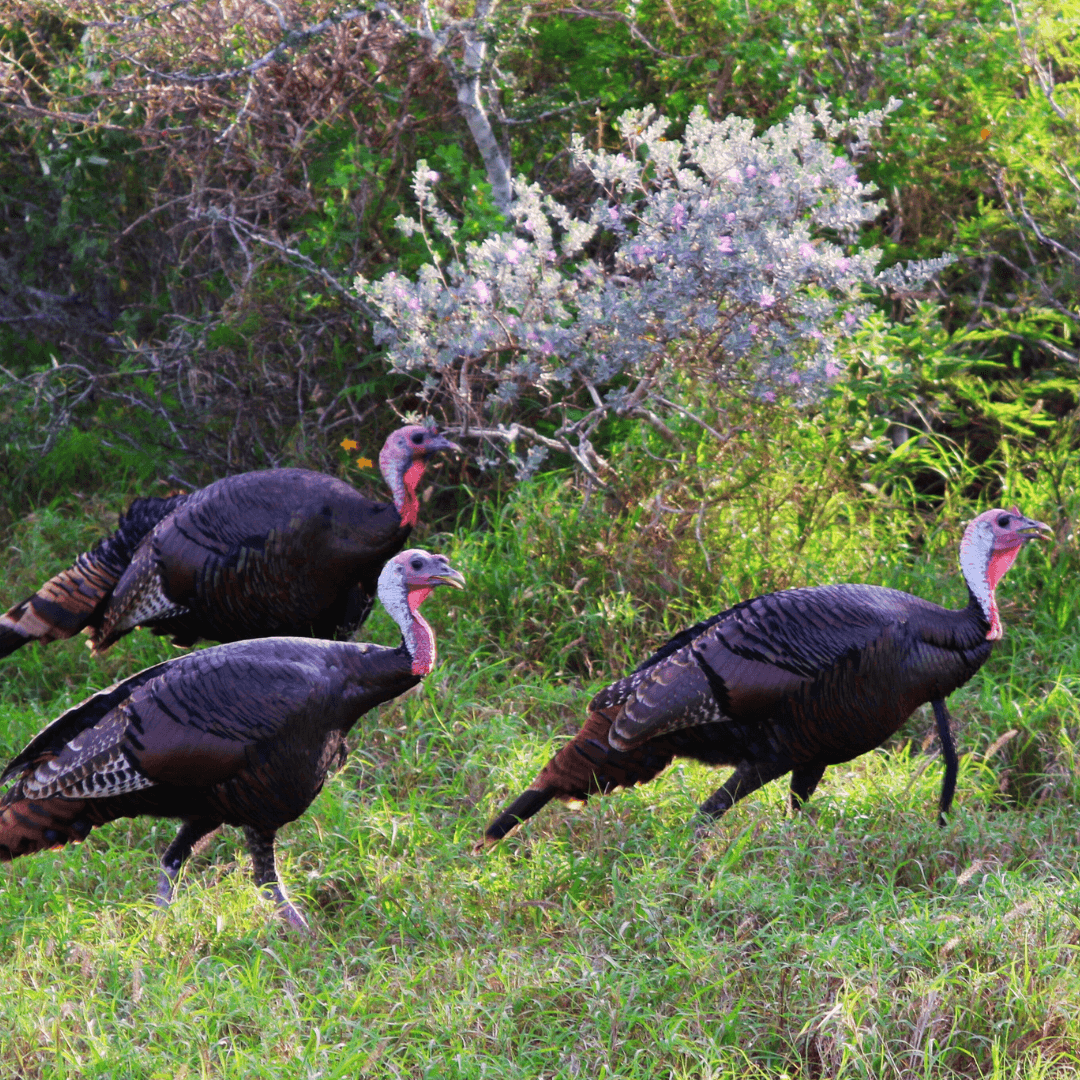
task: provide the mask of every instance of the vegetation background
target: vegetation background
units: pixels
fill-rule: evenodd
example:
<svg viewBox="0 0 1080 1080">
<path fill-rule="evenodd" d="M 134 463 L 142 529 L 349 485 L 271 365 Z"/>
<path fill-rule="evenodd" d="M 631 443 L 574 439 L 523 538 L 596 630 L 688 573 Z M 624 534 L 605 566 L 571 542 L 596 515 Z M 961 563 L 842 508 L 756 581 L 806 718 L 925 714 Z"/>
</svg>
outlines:
<svg viewBox="0 0 1080 1080">
<path fill-rule="evenodd" d="M 339 446 L 350 437 L 371 460 L 387 431 L 420 408 L 417 381 L 389 371 L 352 278 L 417 273 L 428 253 L 393 222 L 415 212 L 409 178 L 419 159 L 432 163 L 463 239 L 482 239 L 502 226 L 492 153 L 571 207 L 591 197 L 566 155 L 571 132 L 613 149 L 624 109 L 657 105 L 679 124 L 695 106 L 767 126 L 823 98 L 840 117 L 902 99 L 858 169 L 886 205 L 850 248 L 881 247 L 885 263 L 949 253 L 956 261 L 922 292 L 877 293 L 834 391 L 811 404 L 761 398 L 736 378 L 700 402 L 667 431 L 611 417 L 593 438 L 614 471 L 589 479 L 556 454 L 524 482 L 480 441 L 433 473 L 419 536 L 467 574 L 468 592 L 431 601 L 442 663 L 420 692 L 364 718 L 348 765 L 281 840 L 283 878 L 313 918 L 313 940 L 290 937 L 255 894 L 236 837 L 224 832 L 189 870 L 175 906 L 161 917 L 148 899 L 172 825 L 138 820 L 97 830 L 84 845 L 13 863 L 0 874 L 0 1073 L 20 1077 L 1072 1077 L 1080 1066 L 1080 936 L 1077 382 L 1080 246 L 1080 59 L 1075 2 L 730 3 L 726 0 L 345 10 L 326 3 L 6 0 L 0 8 L 0 527 L 4 528 L 6 602 L 15 603 L 105 533 L 131 497 L 198 485 L 231 471 L 288 464 L 326 469 L 374 491 L 381 481 Z M 981 508 L 1015 503 L 1056 528 L 1054 546 L 1025 552 L 1000 589 L 1008 634 L 984 670 L 951 700 L 963 756 L 956 809 L 945 830 L 933 824 L 939 772 L 930 716 L 918 714 L 884 750 L 830 771 L 804 814 L 789 819 L 777 784 L 733 809 L 701 844 L 690 840 L 693 809 L 723 776 L 682 762 L 652 784 L 572 811 L 552 806 L 484 858 L 469 854 L 485 823 L 579 724 L 590 695 L 688 622 L 767 589 L 853 579 L 894 586 L 955 606 L 965 601 L 954 555 L 963 520 Z M 3 662 L 0 750 L 12 756 L 42 724 L 92 691 L 172 653 L 160 640 L 134 634 L 95 664 L 77 641 L 23 651 Z M 459 100 L 481 100 L 494 136 L 487 150 Z M 364 635 L 390 642 L 393 624 L 378 615 Z"/>
</svg>

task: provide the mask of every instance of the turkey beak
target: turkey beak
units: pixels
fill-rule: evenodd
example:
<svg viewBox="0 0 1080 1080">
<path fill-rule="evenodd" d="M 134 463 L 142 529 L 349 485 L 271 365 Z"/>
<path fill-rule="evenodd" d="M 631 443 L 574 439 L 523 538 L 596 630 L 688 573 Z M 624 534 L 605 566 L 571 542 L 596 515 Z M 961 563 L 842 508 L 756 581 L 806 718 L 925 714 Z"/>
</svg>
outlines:
<svg viewBox="0 0 1080 1080">
<path fill-rule="evenodd" d="M 444 450 L 451 450 L 460 451 L 460 447 L 455 443 L 441 434 L 436 433 L 427 439 L 426 449 L 429 454 Z"/>
<path fill-rule="evenodd" d="M 431 575 L 431 581 L 433 585 L 444 584 L 459 589 L 465 589 L 465 578 L 461 573 L 451 567 L 447 567 L 444 571 Z"/>
<path fill-rule="evenodd" d="M 1014 530 L 1019 538 L 1023 541 L 1028 541 L 1036 539 L 1052 540 L 1054 536 L 1053 529 L 1048 524 L 1021 516 L 1024 523 Z"/>
</svg>

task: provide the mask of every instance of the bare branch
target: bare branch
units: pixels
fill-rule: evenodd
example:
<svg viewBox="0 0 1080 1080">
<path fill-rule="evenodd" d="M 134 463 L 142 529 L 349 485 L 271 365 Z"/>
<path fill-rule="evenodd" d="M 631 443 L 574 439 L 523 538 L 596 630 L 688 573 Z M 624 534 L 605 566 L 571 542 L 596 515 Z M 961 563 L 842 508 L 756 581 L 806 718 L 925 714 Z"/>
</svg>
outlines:
<svg viewBox="0 0 1080 1080">
<path fill-rule="evenodd" d="M 548 110 L 522 118 L 512 118 L 500 116 L 499 123 L 506 126 L 523 126 L 538 123 L 551 118 L 568 114 L 581 108 L 596 105 L 600 102 L 600 98 L 591 98 L 579 101 L 574 104 L 555 109 Z"/>
<path fill-rule="evenodd" d="M 144 63 L 134 56 L 121 54 L 124 59 L 152 78 L 164 82 L 192 86 L 205 86 L 232 81 L 245 76 L 249 77 L 271 64 L 283 62 L 289 53 L 304 45 L 333 27 L 367 17 L 381 6 L 377 4 L 369 9 L 355 9 L 339 14 L 333 14 L 311 27 L 286 32 L 284 39 L 250 64 L 223 72 L 196 75 L 160 71 Z M 277 5 L 268 5 L 275 9 L 283 22 L 283 17 Z"/>
<path fill-rule="evenodd" d="M 1009 4 L 1013 21 L 1019 40 L 1022 58 L 1034 71 L 1044 95 L 1057 116 L 1068 123 L 1075 131 L 1075 125 L 1068 114 L 1057 102 L 1054 97 L 1054 85 L 1052 73 L 1046 69 L 1040 60 L 1037 51 L 1026 43 L 1017 10 L 1015 0 L 1009 0 Z"/>
<path fill-rule="evenodd" d="M 719 432 L 691 410 L 671 401 L 659 394 L 650 395 L 655 400 L 692 420 L 715 437 L 721 445 L 727 442 L 733 437 L 734 431 L 724 435 Z"/>
<path fill-rule="evenodd" d="M 1045 235 L 1027 209 L 1024 203 L 1022 192 L 1018 192 L 1017 196 L 1020 205 L 1021 215 L 1028 226 L 1032 231 L 1038 241 L 1063 255 L 1080 266 L 1080 255 L 1051 238 Z"/>
<path fill-rule="evenodd" d="M 663 421 L 654 411 L 642 407 L 638 407 L 632 410 L 631 414 L 643 419 L 647 422 L 668 442 L 677 442 L 677 436 Z"/>
<path fill-rule="evenodd" d="M 472 19 L 448 20 L 437 30 L 434 25 L 429 0 L 422 0 L 420 7 L 420 26 L 412 26 L 384 0 L 379 0 L 374 9 L 387 15 L 395 27 L 404 33 L 427 42 L 432 56 L 442 63 L 454 84 L 459 111 L 465 120 L 485 166 L 495 205 L 505 214 L 513 203 L 513 185 L 510 166 L 495 135 L 483 101 L 482 81 L 487 64 L 488 36 L 491 31 L 490 22 L 499 0 L 479 0 Z M 449 50 L 449 42 L 459 37 L 464 48 L 460 66 Z"/>
<path fill-rule="evenodd" d="M 322 281 L 341 299 L 370 317 L 376 317 L 377 313 L 364 299 L 303 253 L 262 232 L 250 223 L 227 212 L 211 207 L 192 217 L 227 225 L 235 237 L 237 229 L 254 241 L 274 250 Z"/>
<path fill-rule="evenodd" d="M 1037 337 L 1019 334 L 1014 332 L 1008 332 L 1005 336 L 1009 338 L 1040 349 L 1044 349 L 1056 357 L 1074 365 L 1080 365 L 1080 356 L 1060 348 L 1044 336 Z"/>
</svg>

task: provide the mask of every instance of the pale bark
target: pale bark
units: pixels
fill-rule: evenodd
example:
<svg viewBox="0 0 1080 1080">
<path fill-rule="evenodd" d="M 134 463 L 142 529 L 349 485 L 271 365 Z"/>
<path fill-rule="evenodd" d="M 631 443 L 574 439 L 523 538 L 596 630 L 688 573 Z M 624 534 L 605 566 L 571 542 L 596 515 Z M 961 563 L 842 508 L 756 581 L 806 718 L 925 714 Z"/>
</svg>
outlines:
<svg viewBox="0 0 1080 1080">
<path fill-rule="evenodd" d="M 374 8 L 387 16 L 398 30 L 427 42 L 434 56 L 443 63 L 455 85 L 457 102 L 483 161 L 492 190 L 493 201 L 500 211 L 507 214 L 513 202 L 513 187 L 510 167 L 492 127 L 483 99 L 484 91 L 483 80 L 488 47 L 486 35 L 498 0 L 479 0 L 473 19 L 451 20 L 436 24 L 430 0 L 422 0 L 419 25 L 412 25 L 388 3 L 378 2 Z M 450 53 L 449 46 L 459 36 L 462 42 L 463 54 L 460 62 Z"/>
</svg>

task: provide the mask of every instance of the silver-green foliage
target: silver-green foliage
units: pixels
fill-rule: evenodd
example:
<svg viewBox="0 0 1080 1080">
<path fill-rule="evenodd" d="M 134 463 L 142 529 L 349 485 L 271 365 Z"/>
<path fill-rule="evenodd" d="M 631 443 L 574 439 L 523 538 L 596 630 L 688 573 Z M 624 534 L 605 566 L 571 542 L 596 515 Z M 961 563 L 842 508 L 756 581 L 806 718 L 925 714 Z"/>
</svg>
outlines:
<svg viewBox="0 0 1080 1080">
<path fill-rule="evenodd" d="M 624 152 L 590 151 L 578 135 L 571 144 L 573 163 L 590 173 L 601 193 L 583 213 L 575 214 L 538 186 L 519 182 L 509 228 L 478 242 L 460 243 L 458 224 L 439 204 L 434 190 L 440 176 L 421 161 L 413 179 L 419 215 L 397 219 L 406 234 L 421 236 L 431 256 L 414 281 L 393 272 L 374 282 L 358 277 L 357 288 L 384 316 L 376 334 L 394 370 L 412 373 L 423 381 L 425 398 L 450 405 L 459 424 L 512 444 L 521 436 L 533 447 L 525 467 L 537 465 L 546 447 L 567 452 L 590 473 L 603 464 L 590 442 L 599 423 L 611 415 L 640 417 L 664 432 L 664 415 L 685 410 L 687 374 L 696 394 L 737 381 L 767 397 L 781 389 L 797 399 L 817 396 L 840 372 L 843 339 L 867 314 L 866 288 L 905 287 L 937 272 L 947 260 L 927 261 L 879 274 L 877 250 L 850 252 L 858 229 L 880 209 L 851 163 L 897 102 L 843 123 L 822 106 L 815 116 L 801 108 L 759 136 L 745 118 L 712 119 L 696 108 L 681 138 L 667 138 L 668 120 L 631 110 L 620 118 Z M 556 421 L 553 437 L 523 423 L 523 399 Z M 836 152 L 835 142 L 847 132 L 852 156 Z"/>
</svg>

